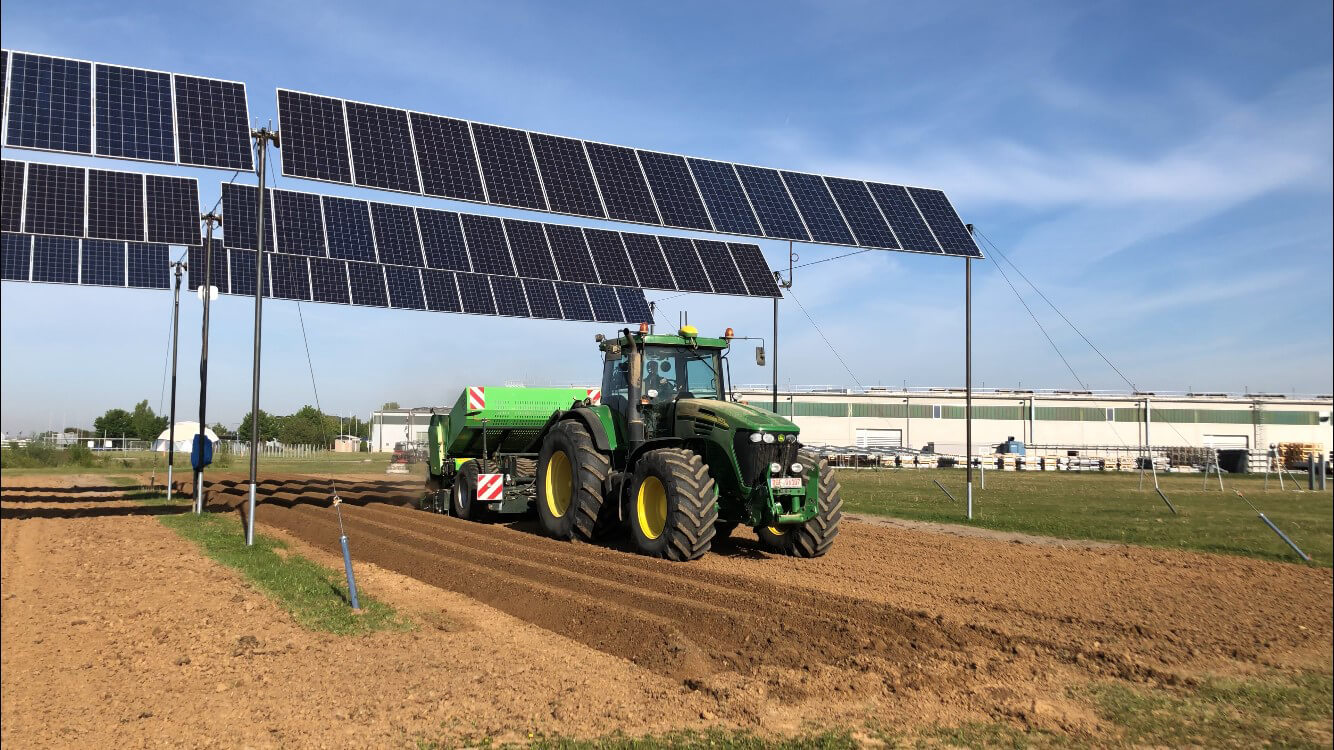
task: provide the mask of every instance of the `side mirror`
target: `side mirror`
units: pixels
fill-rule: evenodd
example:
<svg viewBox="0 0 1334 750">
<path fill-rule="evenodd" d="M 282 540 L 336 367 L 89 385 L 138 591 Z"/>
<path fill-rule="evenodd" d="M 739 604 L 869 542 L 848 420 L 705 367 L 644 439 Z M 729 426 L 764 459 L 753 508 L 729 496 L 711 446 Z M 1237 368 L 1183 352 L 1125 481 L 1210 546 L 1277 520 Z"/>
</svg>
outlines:
<svg viewBox="0 0 1334 750">
<path fill-rule="evenodd" d="M 766 363 L 765 350 L 763 346 L 757 346 L 755 350 L 755 361 L 758 366 L 764 366 Z"/>
</svg>

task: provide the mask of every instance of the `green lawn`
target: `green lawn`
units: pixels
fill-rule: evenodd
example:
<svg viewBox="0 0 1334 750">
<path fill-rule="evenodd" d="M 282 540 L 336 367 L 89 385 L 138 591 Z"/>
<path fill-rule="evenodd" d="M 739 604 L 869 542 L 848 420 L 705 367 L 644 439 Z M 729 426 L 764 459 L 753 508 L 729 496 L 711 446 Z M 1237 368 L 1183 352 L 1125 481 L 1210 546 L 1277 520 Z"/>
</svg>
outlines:
<svg viewBox="0 0 1334 750">
<path fill-rule="evenodd" d="M 1215 478 L 1206 492 L 1201 475 L 1159 474 L 1161 487 L 1180 512 L 1175 516 L 1152 490 L 1151 478 L 1146 476 L 1144 491 L 1138 490 L 1138 474 L 1131 472 L 986 472 L 986 489 L 981 489 L 978 472 L 974 472 L 974 526 L 1063 538 L 1102 540 L 1252 556 L 1269 559 L 1297 561 L 1295 554 L 1233 492 L 1238 489 L 1320 565 L 1331 566 L 1334 543 L 1334 526 L 1330 492 L 1291 492 L 1280 492 L 1274 479 L 1265 493 L 1263 478 L 1224 476 L 1226 491 L 1219 492 Z M 959 469 L 905 470 L 839 470 L 838 477 L 843 489 L 846 511 L 949 523 L 968 523 L 965 518 L 965 472 Z M 933 484 L 936 479 L 958 499 L 953 502 Z"/>
<path fill-rule="evenodd" d="M 3 459 L 5 474 L 22 475 L 90 474 L 110 476 L 128 476 L 156 470 L 161 478 L 166 472 L 166 454 L 142 451 L 138 452 L 94 452 L 87 464 L 64 463 L 48 466 L 27 466 Z M 330 453 L 318 457 L 290 458 L 275 456 L 260 456 L 260 473 L 307 473 L 314 474 L 383 473 L 390 461 L 392 453 Z M 248 472 L 249 460 L 247 456 L 215 455 L 215 460 L 209 471 L 227 473 Z M 175 472 L 179 475 L 188 475 L 191 471 L 188 454 L 177 454 L 175 462 Z M 424 471 L 424 464 L 415 464 L 410 467 L 416 475 Z"/>
</svg>

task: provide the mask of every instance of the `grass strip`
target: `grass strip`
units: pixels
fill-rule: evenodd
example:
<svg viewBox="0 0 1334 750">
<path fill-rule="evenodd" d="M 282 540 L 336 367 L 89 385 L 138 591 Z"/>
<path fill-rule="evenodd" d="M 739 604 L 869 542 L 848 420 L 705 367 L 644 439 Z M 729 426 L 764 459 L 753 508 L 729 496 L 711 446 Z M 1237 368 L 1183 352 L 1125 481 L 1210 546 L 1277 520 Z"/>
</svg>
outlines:
<svg viewBox="0 0 1334 750">
<path fill-rule="evenodd" d="M 389 606 L 360 590 L 358 596 L 363 614 L 355 614 L 351 609 L 343 574 L 289 551 L 285 542 L 256 533 L 253 546 L 246 547 L 244 536 L 235 516 L 209 513 L 197 516 L 187 511 L 177 515 L 159 516 L 161 523 L 199 546 L 207 556 L 238 571 L 258 588 L 273 598 L 304 628 L 344 635 L 359 635 L 381 630 L 405 630 L 412 627 Z M 153 500 L 165 502 L 160 494 Z"/>
</svg>

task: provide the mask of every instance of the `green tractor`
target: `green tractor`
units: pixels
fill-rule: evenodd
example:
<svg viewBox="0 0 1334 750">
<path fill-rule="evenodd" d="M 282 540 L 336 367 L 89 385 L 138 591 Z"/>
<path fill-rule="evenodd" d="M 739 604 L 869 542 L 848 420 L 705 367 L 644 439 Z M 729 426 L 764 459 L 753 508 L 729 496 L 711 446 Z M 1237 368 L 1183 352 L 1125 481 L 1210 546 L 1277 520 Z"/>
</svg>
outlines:
<svg viewBox="0 0 1334 750">
<path fill-rule="evenodd" d="M 674 335 L 651 334 L 644 325 L 637 333 L 625 328 L 613 338 L 597 337 L 604 360 L 602 387 L 598 389 L 469 388 L 450 414 L 432 416 L 427 508 L 468 518 L 484 509 L 498 513 L 525 512 L 534 505 L 543 531 L 554 538 L 592 541 L 626 528 L 636 552 L 681 561 L 702 557 L 718 534 L 727 536 L 739 525 L 754 527 L 765 549 L 788 555 L 813 558 L 827 553 L 836 536 L 842 512 L 840 488 L 831 469 L 816 455 L 801 448 L 796 424 L 767 411 L 728 399 L 728 358 L 731 336 L 705 338 L 689 325 Z"/>
</svg>

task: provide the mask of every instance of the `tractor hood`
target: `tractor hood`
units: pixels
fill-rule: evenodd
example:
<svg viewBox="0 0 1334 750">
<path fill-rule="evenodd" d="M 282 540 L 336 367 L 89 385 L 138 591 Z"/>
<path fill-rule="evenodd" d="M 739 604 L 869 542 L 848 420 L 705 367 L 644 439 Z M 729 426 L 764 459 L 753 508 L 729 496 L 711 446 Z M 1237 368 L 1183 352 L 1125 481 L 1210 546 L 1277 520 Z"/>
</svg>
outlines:
<svg viewBox="0 0 1334 750">
<path fill-rule="evenodd" d="M 708 422 L 729 429 L 752 430 L 790 434 L 797 434 L 799 429 L 794 423 L 771 412 L 742 403 L 709 399 L 680 399 L 676 405 L 677 419 L 685 418 Z"/>
</svg>

